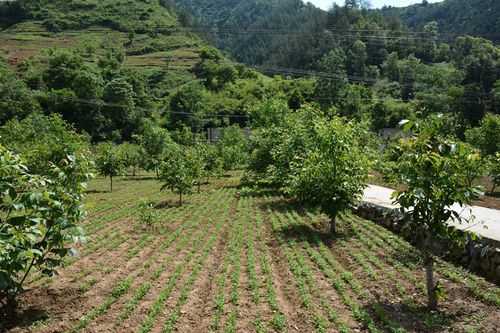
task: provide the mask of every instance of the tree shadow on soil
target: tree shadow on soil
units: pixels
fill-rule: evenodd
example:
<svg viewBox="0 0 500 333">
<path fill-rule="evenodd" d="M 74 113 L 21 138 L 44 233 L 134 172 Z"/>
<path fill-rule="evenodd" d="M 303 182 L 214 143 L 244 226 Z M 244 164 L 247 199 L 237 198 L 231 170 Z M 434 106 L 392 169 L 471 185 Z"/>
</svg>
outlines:
<svg viewBox="0 0 500 333">
<path fill-rule="evenodd" d="M 398 331 L 398 328 L 402 328 L 406 331 L 411 332 L 420 332 L 433 333 L 442 332 L 456 321 L 460 319 L 458 314 L 452 314 L 442 311 L 429 311 L 427 307 L 422 305 L 416 306 L 412 306 L 399 302 L 395 303 L 379 301 L 368 304 L 363 308 L 373 316 L 371 317 L 380 319 L 382 312 L 386 317 L 386 324 L 389 320 L 392 324 L 389 325 L 385 324 L 389 331 Z"/>
<path fill-rule="evenodd" d="M 276 236 L 284 238 L 286 240 L 292 239 L 303 242 L 308 242 L 311 246 L 315 247 L 319 246 L 320 242 L 329 247 L 333 246 L 337 240 L 347 240 L 354 236 L 352 229 L 339 226 L 336 234 L 330 233 L 330 221 L 322 219 L 318 221 L 313 221 L 307 213 L 313 210 L 312 208 L 301 204 L 295 201 L 288 199 L 280 199 L 271 201 L 263 202 L 259 204 L 260 208 L 265 211 L 276 212 L 285 215 L 291 213 L 296 214 L 304 220 L 301 224 L 300 222 L 285 226 L 279 229 Z"/>
<path fill-rule="evenodd" d="M 99 194 L 110 193 L 109 190 L 89 190 L 85 191 L 85 194 Z"/>
<path fill-rule="evenodd" d="M 328 228 L 322 228 L 320 229 L 312 225 L 307 224 L 291 225 L 285 226 L 279 229 L 276 236 L 281 237 L 286 240 L 290 240 L 291 239 L 300 242 L 307 242 L 312 248 L 318 247 L 322 244 L 330 248 L 335 245 L 337 241 L 350 239 L 353 235 L 347 230 L 338 230 L 336 234 L 331 234 Z"/>
<path fill-rule="evenodd" d="M 15 309 L 7 309 L 1 306 L 0 307 L 0 332 L 6 332 L 12 329 L 17 328 L 28 328 L 34 325 L 35 323 L 40 322 L 47 320 L 49 316 L 47 312 L 43 310 L 35 308 L 36 307 L 26 309 L 19 311 Z"/>
<path fill-rule="evenodd" d="M 500 198 L 500 192 L 496 191 L 497 192 L 488 192 L 487 195 L 494 198 Z"/>
<path fill-rule="evenodd" d="M 166 209 L 177 208 L 181 207 L 179 201 L 164 200 L 153 205 L 153 208 L 156 209 L 161 210 Z M 183 203 L 183 207 L 185 205 L 189 205 L 189 203 L 188 201 L 184 201 Z"/>
<path fill-rule="evenodd" d="M 129 182 L 138 181 L 157 180 L 157 178 L 153 176 L 128 176 L 121 178 L 120 181 L 125 181 Z"/>
<path fill-rule="evenodd" d="M 82 293 L 76 288 L 55 289 L 42 287 L 29 289 L 17 296 L 17 302 L 8 304 L 0 303 L 0 332 L 5 332 L 19 327 L 23 331 L 28 330 L 38 323 L 53 317 L 54 314 L 63 313 L 70 305 L 82 303 Z"/>
<path fill-rule="evenodd" d="M 415 269 L 419 267 L 423 266 L 423 260 L 421 255 L 412 251 L 395 251 L 391 254 L 387 254 L 389 255 L 395 260 L 399 262 L 403 265 L 410 268 Z"/>
</svg>

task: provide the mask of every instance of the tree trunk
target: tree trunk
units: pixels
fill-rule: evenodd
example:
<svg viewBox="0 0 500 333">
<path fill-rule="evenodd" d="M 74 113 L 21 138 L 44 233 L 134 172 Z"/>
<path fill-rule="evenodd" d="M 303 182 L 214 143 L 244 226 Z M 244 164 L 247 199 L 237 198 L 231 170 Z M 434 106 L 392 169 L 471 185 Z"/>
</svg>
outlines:
<svg viewBox="0 0 500 333">
<path fill-rule="evenodd" d="M 496 186 L 497 188 L 496 184 L 493 184 L 491 191 L 492 196 L 494 193 L 495 195 Z"/>
<path fill-rule="evenodd" d="M 201 192 L 201 178 L 198 182 L 198 194 L 202 193 Z"/>
<path fill-rule="evenodd" d="M 112 194 L 113 190 L 113 176 L 110 176 L 110 191 Z"/>
<path fill-rule="evenodd" d="M 136 177 L 136 166 L 133 166 L 133 177 Z"/>
<path fill-rule="evenodd" d="M 330 233 L 333 235 L 337 234 L 336 233 L 336 216 L 332 216 L 330 220 Z"/>
<path fill-rule="evenodd" d="M 179 198 L 179 205 L 182 206 L 183 205 L 182 198 L 182 192 L 180 192 L 179 195 L 180 195 Z"/>
<path fill-rule="evenodd" d="M 433 273 L 434 265 L 434 259 L 430 253 L 427 252 L 423 255 L 425 256 L 424 261 L 426 273 L 426 279 L 428 299 L 428 308 L 431 310 L 437 310 L 438 304 L 437 296 L 436 291 L 436 285 L 434 279 L 434 271 Z"/>
<path fill-rule="evenodd" d="M 159 170 L 157 166 L 155 166 L 156 178 L 159 179 Z"/>
</svg>

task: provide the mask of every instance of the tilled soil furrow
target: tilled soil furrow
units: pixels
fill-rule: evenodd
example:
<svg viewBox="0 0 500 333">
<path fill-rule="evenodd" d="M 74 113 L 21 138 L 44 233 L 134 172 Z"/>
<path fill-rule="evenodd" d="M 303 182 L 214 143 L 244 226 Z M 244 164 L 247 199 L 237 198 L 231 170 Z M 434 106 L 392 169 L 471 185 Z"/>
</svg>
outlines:
<svg viewBox="0 0 500 333">
<path fill-rule="evenodd" d="M 206 229 L 200 228 L 199 239 L 195 239 L 192 243 L 190 247 L 184 250 L 185 254 L 183 255 L 178 254 L 172 257 L 174 264 L 169 264 L 169 269 L 165 272 L 161 276 L 150 289 L 150 290 L 137 307 L 133 314 L 130 315 L 130 319 L 126 321 L 122 324 L 128 330 L 132 329 L 137 331 L 148 332 L 154 327 L 158 317 L 162 315 L 165 305 L 173 295 L 178 292 L 176 286 L 184 280 L 185 272 L 190 268 L 189 263 L 193 260 L 203 244 L 205 243 L 204 239 L 206 239 L 214 229 L 213 222 L 211 222 L 212 227 Z M 215 209 L 213 213 L 217 214 L 220 210 Z M 219 200 L 219 207 L 223 202 L 225 200 Z M 210 220 L 206 216 L 205 219 Z"/>
<path fill-rule="evenodd" d="M 74 332 L 84 328 L 96 318 L 107 312 L 113 303 L 114 303 L 126 292 L 130 289 L 134 282 L 134 279 L 138 276 L 153 263 L 153 261 L 156 256 L 155 252 L 162 248 L 160 247 L 155 247 L 156 242 L 144 249 L 137 255 L 135 260 L 128 261 L 125 265 L 118 266 L 116 270 L 107 276 L 104 280 L 93 286 L 85 296 L 85 301 L 81 300 L 84 305 L 72 312 L 71 318 L 63 318 L 59 325 L 67 328 L 70 323 L 80 318 L 79 323 L 72 327 Z M 166 238 L 170 240 L 169 247 L 172 243 L 183 230 L 189 231 L 189 221 L 177 229 L 177 233 L 173 234 L 174 237 Z M 204 207 L 200 207 L 197 212 L 201 215 Z M 120 288 L 123 283 L 125 288 Z M 51 331 L 49 326 L 47 331 Z"/>
</svg>

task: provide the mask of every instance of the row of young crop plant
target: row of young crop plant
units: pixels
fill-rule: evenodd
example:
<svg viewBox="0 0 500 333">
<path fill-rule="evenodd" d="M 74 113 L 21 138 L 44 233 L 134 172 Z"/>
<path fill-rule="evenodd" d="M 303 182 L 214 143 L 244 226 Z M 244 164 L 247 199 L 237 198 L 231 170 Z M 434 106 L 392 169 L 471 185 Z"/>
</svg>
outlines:
<svg viewBox="0 0 500 333">
<path fill-rule="evenodd" d="M 416 264 L 403 263 L 399 259 L 395 259 L 388 249 L 392 250 L 396 253 L 405 253 L 410 254 L 417 250 L 407 244 L 407 248 L 398 250 L 387 244 L 392 242 L 405 243 L 399 237 L 395 236 L 390 232 L 386 230 L 380 230 L 373 229 L 375 223 L 351 216 L 346 216 L 344 219 L 353 232 L 361 250 L 374 266 L 378 268 L 381 273 L 381 279 L 396 286 L 397 291 L 406 308 L 416 316 L 421 318 L 422 323 L 430 330 L 434 324 L 445 320 L 442 313 L 436 312 L 421 312 L 422 304 L 417 304 L 415 300 L 410 295 L 414 294 L 412 290 L 407 290 L 402 283 L 406 280 L 413 286 L 424 296 L 426 292 L 425 285 L 416 277 L 415 272 L 418 268 Z M 377 256 L 372 253 L 385 253 L 385 255 Z M 464 283 L 461 281 L 455 281 L 458 283 Z M 377 234 L 377 232 L 382 232 L 382 234 Z"/>
<path fill-rule="evenodd" d="M 228 282 L 227 276 L 230 271 L 231 266 L 235 259 L 234 254 L 237 250 L 238 244 L 236 234 L 241 231 L 240 219 L 234 219 L 231 223 L 231 228 L 228 234 L 228 240 L 227 251 L 225 251 L 221 270 L 216 278 L 216 293 L 213 301 L 214 305 L 214 309 L 213 320 L 209 329 L 213 332 L 217 332 L 223 328 L 222 321 L 225 309 L 225 305 L 227 300 L 226 293 Z M 241 203 L 241 199 L 237 204 L 237 209 L 240 209 Z"/>
<path fill-rule="evenodd" d="M 333 256 L 331 252 L 323 243 L 317 234 L 307 232 L 300 235 L 300 241 L 297 247 L 294 240 L 288 240 L 288 244 L 290 249 L 303 247 L 305 252 L 313 263 L 314 263 L 337 292 L 341 300 L 344 304 L 351 312 L 352 317 L 371 332 L 377 332 L 381 331 L 380 326 L 375 322 L 374 318 L 378 319 L 383 327 L 393 332 L 404 332 L 404 329 L 390 319 L 385 310 L 379 306 L 375 305 L 370 306 L 371 311 L 369 313 L 363 306 L 367 304 L 372 304 L 375 299 L 373 295 L 365 289 L 352 273 L 345 269 L 341 263 Z M 303 229 L 303 222 L 301 217 L 297 215 L 294 216 L 290 213 L 285 216 L 283 214 L 270 212 L 272 218 L 280 220 L 277 231 L 284 230 L 282 228 L 298 228 Z M 336 325 L 336 329 L 345 332 L 350 330 L 344 322 L 336 323 L 335 321 L 338 316 L 333 308 L 333 311 L 325 311 L 332 324 Z M 300 250 L 293 252 L 300 263 L 299 267 L 309 267 L 307 260 L 305 260 Z M 317 314 L 313 316 L 319 331 L 323 330 L 322 326 L 317 323 L 322 323 Z M 309 269 L 305 268 L 305 276 L 307 277 Z M 319 306 L 321 307 L 321 299 L 319 299 Z M 315 247 L 310 245 L 315 243 Z"/>
<path fill-rule="evenodd" d="M 231 268 L 230 277 L 230 295 L 229 299 L 231 307 L 228 317 L 225 323 L 224 332 L 228 333 L 232 333 L 236 332 L 239 313 L 238 309 L 239 303 L 241 297 L 240 292 L 241 271 L 242 269 L 241 264 L 242 252 L 244 244 L 244 234 L 247 230 L 247 221 L 241 212 L 244 210 L 244 203 L 246 199 L 242 198 L 238 202 L 237 208 L 238 214 L 235 220 L 236 228 L 234 234 L 234 242 L 233 242 L 229 252 Z"/>
<path fill-rule="evenodd" d="M 118 325 L 122 323 L 130 317 L 142 300 L 153 287 L 153 283 L 159 279 L 173 260 L 175 260 L 176 256 L 170 254 L 166 259 L 153 273 L 149 281 L 143 282 L 131 298 L 126 304 L 119 317 Z M 179 241 L 175 249 L 176 254 L 181 252 L 187 248 L 187 246 L 191 245 L 194 237 L 194 243 L 199 242 L 206 233 L 205 229 L 199 227 L 196 232 L 185 234 Z M 182 230 L 182 226 L 176 229 L 173 235 L 169 239 L 169 240 L 162 245 L 159 250 L 162 252 L 170 245 L 176 235 L 180 234 Z M 207 207 L 212 202 L 207 202 L 207 204 L 202 206 L 190 219 L 193 222 L 199 220 Z M 192 226 L 197 226 L 197 224 L 193 224 Z"/>
<path fill-rule="evenodd" d="M 94 220 L 92 224 L 86 226 L 85 230 L 88 246 L 75 256 L 63 258 L 63 267 L 68 267 L 80 260 L 89 256 L 94 255 L 104 254 L 114 250 L 121 245 L 130 239 L 125 235 L 124 230 L 127 226 L 123 220 L 128 218 L 127 223 L 132 219 L 135 211 L 135 205 L 127 205 L 116 210 L 112 214 L 103 215 Z M 53 278 L 45 277 L 39 273 L 34 273 L 29 282 L 32 286 L 49 285 Z M 151 198 L 157 198 L 160 194 L 155 194 Z M 131 242 L 126 244 L 133 245 Z"/>
<path fill-rule="evenodd" d="M 261 226 L 257 224 L 256 220 L 251 218 L 252 210 L 252 203 L 250 197 L 244 197 L 244 216 L 245 220 L 248 220 L 248 224 L 245 241 L 246 245 L 246 268 L 248 279 L 248 285 L 256 313 L 253 322 L 256 333 L 266 332 L 266 328 L 259 311 L 259 306 L 261 299 L 261 292 L 260 290 L 261 286 L 260 275 L 262 274 L 257 272 L 256 250 L 255 245 L 260 240 Z"/>
<path fill-rule="evenodd" d="M 151 187 L 156 186 L 156 182 L 145 180 L 139 180 L 134 182 L 124 181 L 128 185 L 134 184 L 132 186 L 128 186 L 124 189 L 115 193 L 114 195 L 110 196 L 109 193 L 96 193 L 87 197 L 85 203 L 87 213 L 87 217 L 83 224 L 93 224 L 93 219 L 97 217 L 108 213 L 116 208 L 131 205 L 135 205 L 138 197 L 150 196 L 151 192 Z"/>
<path fill-rule="evenodd" d="M 295 240 L 291 237 L 285 237 L 284 234 L 289 226 L 283 220 L 283 216 L 276 212 L 269 210 L 268 214 L 273 232 L 278 239 L 294 279 L 303 308 L 309 315 L 311 321 L 315 328 L 316 332 L 327 332 L 332 326 L 340 332 L 348 332 L 348 328 L 346 324 L 341 321 L 335 309 L 330 305 L 317 287 L 317 284 L 310 269 L 301 253 L 296 250 L 297 245 Z"/>
<path fill-rule="evenodd" d="M 437 272 L 451 281 L 456 283 L 463 284 L 468 289 L 471 294 L 479 300 L 491 304 L 495 305 L 500 308 L 500 288 L 492 286 L 473 274 L 466 272 L 440 259 L 436 268 Z M 402 252 L 418 256 L 417 250 L 401 238 L 395 236 L 389 231 L 384 228 L 373 223 L 357 217 L 351 216 L 354 226 L 359 224 L 359 230 L 363 238 L 368 240 L 372 246 L 376 246 L 380 248 L 390 248 L 396 252 Z M 407 262 L 400 265 L 400 270 L 405 271 L 405 275 L 414 279 L 414 275 L 410 270 L 416 268 Z M 394 260 L 387 256 L 384 259 L 391 261 L 391 265 Z M 424 290 L 424 285 L 420 283 L 419 288 Z"/>
<path fill-rule="evenodd" d="M 164 230 L 156 234 L 146 233 L 138 240 L 127 248 L 121 251 L 125 255 L 118 255 L 111 263 L 105 258 L 97 262 L 91 270 L 86 270 L 75 279 L 79 280 L 84 279 L 93 274 L 90 278 L 82 284 L 79 289 L 83 292 L 87 291 L 98 281 L 98 277 L 103 278 L 102 274 L 107 275 L 113 271 L 123 263 L 123 261 L 132 263 L 138 260 L 143 250 L 147 249 L 146 257 L 151 257 L 151 253 L 156 251 L 156 250 L 164 241 L 165 231 Z M 167 222 L 174 221 L 179 218 L 183 221 L 187 221 L 192 215 L 194 211 L 183 207 L 183 208 L 176 210 L 170 210 L 161 216 L 162 220 Z M 116 249 L 112 248 L 108 251 L 113 251 Z M 183 229 L 180 226 L 179 231 Z"/>
<path fill-rule="evenodd" d="M 260 209 L 256 209 L 254 200 L 251 200 L 251 206 L 253 207 L 252 214 L 254 218 L 254 224 L 257 231 L 256 234 L 256 239 L 260 251 L 259 255 L 260 259 L 260 265 L 264 291 L 266 302 L 272 313 L 271 319 L 267 325 L 273 330 L 280 332 L 285 331 L 287 323 L 286 317 L 281 308 L 278 302 L 276 288 L 274 284 L 272 263 L 268 247 L 265 240 L 264 225 L 262 214 Z"/>
<path fill-rule="evenodd" d="M 192 269 L 189 277 L 180 291 L 180 295 L 176 303 L 172 312 L 167 319 L 163 327 L 162 332 L 169 333 L 175 330 L 175 327 L 180 315 L 182 307 L 186 304 L 192 288 L 197 278 L 204 268 L 207 260 L 217 241 L 222 234 L 221 230 L 227 226 L 227 219 L 229 211 L 228 206 L 225 206 L 224 213 L 218 217 L 214 216 L 217 221 L 215 232 L 211 236 L 203 250 L 201 255 L 195 265 Z"/>
<path fill-rule="evenodd" d="M 151 274 L 151 278 L 156 279 L 163 273 L 158 269 L 166 269 L 171 260 L 176 258 L 176 254 L 182 249 L 190 243 L 185 241 L 186 237 L 190 237 L 196 232 L 201 238 L 203 235 L 203 229 L 199 225 L 202 221 L 202 217 L 205 211 L 210 205 L 215 206 L 222 200 L 227 199 L 227 195 L 221 195 L 219 194 L 207 201 L 206 204 L 196 208 L 196 210 L 192 217 L 178 228 L 165 240 L 163 244 L 154 251 L 138 272 L 130 272 L 127 277 L 123 277 L 114 283 L 115 286 L 104 302 L 87 313 L 80 320 L 71 330 L 71 332 L 78 332 L 85 328 L 92 322 L 107 312 L 113 304 L 117 302 L 122 296 L 128 293 L 135 280 L 144 277 L 145 273 Z M 174 255 L 163 254 L 176 240 L 183 246 L 176 246 Z M 192 244 L 194 246 L 198 243 L 196 239 Z M 116 293 L 115 289 L 121 291 Z M 182 232 L 187 230 L 187 233 Z M 178 238 L 181 236 L 180 241 Z"/>
<path fill-rule="evenodd" d="M 211 249 L 215 241 L 214 237 L 218 237 L 221 233 L 220 230 L 226 223 L 225 217 L 229 212 L 229 205 L 231 201 L 227 197 L 217 203 L 207 218 L 211 221 L 217 220 L 215 228 L 211 228 L 211 233 L 205 230 L 200 235 L 201 239 L 194 240 L 189 248 L 189 252 L 185 258 L 175 266 L 174 272 L 169 278 L 164 287 L 158 294 L 154 302 L 147 311 L 147 315 L 142 321 L 140 325 L 139 332 L 144 333 L 150 332 L 159 318 L 165 311 L 165 303 L 176 289 L 179 283 L 183 283 L 190 285 L 195 281 L 190 282 L 190 278 L 183 277 L 191 268 L 191 278 L 194 272 L 199 275 L 200 267 L 195 271 L 191 266 L 192 261 L 202 266 L 206 259 L 205 253 Z M 177 319 L 175 316 L 166 320 L 164 329 L 168 330 L 173 327 Z M 181 302 L 177 305 L 180 307 L 187 296 L 183 296 Z M 184 290 L 184 295 L 188 292 Z"/>
</svg>

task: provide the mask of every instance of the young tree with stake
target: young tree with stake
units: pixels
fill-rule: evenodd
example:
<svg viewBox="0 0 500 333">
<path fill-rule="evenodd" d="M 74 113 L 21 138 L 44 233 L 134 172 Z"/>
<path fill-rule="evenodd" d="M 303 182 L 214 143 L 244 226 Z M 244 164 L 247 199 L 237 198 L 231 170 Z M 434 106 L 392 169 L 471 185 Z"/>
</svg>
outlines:
<svg viewBox="0 0 500 333">
<path fill-rule="evenodd" d="M 426 278 L 429 309 L 436 310 L 438 305 L 438 298 L 440 287 L 434 279 L 434 252 L 439 250 L 435 246 L 440 239 L 459 241 L 463 236 L 447 223 L 452 219 L 461 222 L 462 220 L 458 213 L 451 208 L 455 203 L 464 206 L 480 195 L 480 188 L 471 185 L 470 179 L 462 172 L 470 159 L 453 139 L 441 137 L 441 129 L 444 124 L 442 119 L 438 117 L 433 117 L 420 124 L 408 124 L 404 126 L 412 130 L 414 134 L 410 138 L 404 139 L 400 142 L 399 149 L 401 154 L 396 164 L 396 174 L 401 184 L 405 185 L 406 190 L 394 193 L 395 203 L 400 205 L 403 213 L 408 216 L 411 229 L 415 235 L 419 235 L 418 241 L 421 247 L 426 273 Z"/>
</svg>

